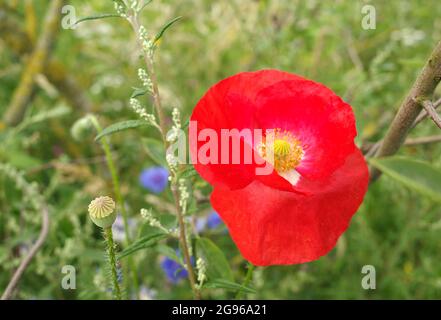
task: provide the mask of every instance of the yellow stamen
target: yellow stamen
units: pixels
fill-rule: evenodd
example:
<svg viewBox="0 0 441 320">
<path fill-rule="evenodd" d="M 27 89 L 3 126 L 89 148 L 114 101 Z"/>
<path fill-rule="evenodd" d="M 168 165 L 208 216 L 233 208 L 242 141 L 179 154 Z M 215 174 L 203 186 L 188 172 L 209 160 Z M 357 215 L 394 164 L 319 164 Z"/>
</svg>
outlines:
<svg viewBox="0 0 441 320">
<path fill-rule="evenodd" d="M 258 148 L 261 157 L 273 165 L 277 172 L 281 173 L 293 169 L 299 165 L 304 153 L 300 141 L 288 131 L 278 129 L 274 129 L 273 131 L 267 134 Z"/>
</svg>

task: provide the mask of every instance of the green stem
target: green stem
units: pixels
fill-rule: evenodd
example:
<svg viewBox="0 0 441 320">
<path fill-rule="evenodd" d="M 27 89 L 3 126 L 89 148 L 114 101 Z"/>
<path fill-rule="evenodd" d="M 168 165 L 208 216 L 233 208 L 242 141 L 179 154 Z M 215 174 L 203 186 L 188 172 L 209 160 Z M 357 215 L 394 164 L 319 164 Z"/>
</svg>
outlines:
<svg viewBox="0 0 441 320">
<path fill-rule="evenodd" d="M 248 263 L 248 270 L 243 283 L 242 286 L 243 287 L 247 287 L 252 279 L 253 272 L 255 268 L 254 264 Z M 235 299 L 237 300 L 242 299 L 243 288 L 240 288 L 237 293 Z"/>
<path fill-rule="evenodd" d="M 116 300 L 121 300 L 122 298 L 121 292 L 118 281 L 116 260 L 115 249 L 113 238 L 112 228 L 111 227 L 109 228 L 105 228 L 104 230 L 105 238 L 107 245 L 107 250 L 109 266 L 111 271 L 113 290 L 114 296 Z"/>
<path fill-rule="evenodd" d="M 128 217 L 127 212 L 124 205 L 125 201 L 120 190 L 120 183 L 118 174 L 113 159 L 111 152 L 111 149 L 106 137 L 104 137 L 100 140 L 104 151 L 107 165 L 109 170 L 111 174 L 115 197 L 120 208 L 123 221 L 125 236 L 125 244 L 126 246 L 130 245 L 131 241 L 129 229 Z M 133 261 L 132 257 L 128 256 L 128 263 L 132 273 L 133 288 L 137 297 L 139 298 L 139 285 L 136 266 Z M 96 130 L 99 135 L 102 131 L 102 128 L 97 119 L 94 115 L 90 115 L 90 119 Z"/>
<path fill-rule="evenodd" d="M 179 240 L 183 253 L 186 266 L 187 264 L 188 277 L 193 293 L 195 301 L 201 299 L 200 289 L 197 286 L 194 269 L 191 262 L 189 247 L 187 244 L 187 238 L 182 208 L 180 207 L 179 200 L 180 196 L 179 191 L 176 187 L 175 183 L 172 182 L 171 189 L 175 203 L 176 210 L 179 226 Z M 145 53 L 144 56 L 144 60 L 147 70 L 152 82 L 153 88 L 152 96 L 153 100 L 153 105 L 158 116 L 160 130 L 165 150 L 169 144 L 167 141 L 166 136 L 167 132 L 166 117 L 164 110 L 162 107 L 158 86 L 158 82 L 154 66 L 153 60 L 149 58 Z M 135 33 L 138 40 L 140 49 L 142 49 L 142 44 L 139 40 L 140 36 L 139 32 L 140 26 L 138 19 L 138 13 L 136 13 L 128 19 Z M 172 177 L 172 181 L 175 181 L 175 177 L 172 170 L 170 170 Z"/>
</svg>

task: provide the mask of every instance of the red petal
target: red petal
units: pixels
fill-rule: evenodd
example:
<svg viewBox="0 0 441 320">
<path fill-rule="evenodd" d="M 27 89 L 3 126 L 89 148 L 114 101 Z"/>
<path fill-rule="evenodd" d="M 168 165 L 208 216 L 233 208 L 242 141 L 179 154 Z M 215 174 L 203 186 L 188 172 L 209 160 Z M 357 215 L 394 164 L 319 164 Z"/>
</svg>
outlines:
<svg viewBox="0 0 441 320">
<path fill-rule="evenodd" d="M 240 130 L 244 128 L 253 129 L 255 125 L 254 122 L 254 115 L 255 109 L 254 102 L 259 91 L 268 86 L 287 79 L 297 79 L 298 77 L 288 73 L 272 70 L 264 70 L 256 72 L 246 72 L 224 79 L 209 89 L 207 93 L 203 96 L 196 106 L 191 117 L 191 121 L 197 121 L 197 135 L 203 129 L 209 128 L 214 130 L 220 139 L 220 129 L 236 129 Z M 221 186 L 236 189 L 244 187 L 250 183 L 255 179 L 255 164 L 244 165 L 242 160 L 240 164 L 220 164 L 220 154 L 218 164 L 204 164 L 196 163 L 195 168 L 204 179 L 214 186 Z M 197 152 L 205 143 L 205 141 L 199 142 L 194 141 L 198 137 L 190 135 L 190 151 L 193 162 L 197 162 Z M 241 145 L 242 151 L 242 156 L 245 149 L 252 151 L 252 141 L 248 144 L 242 141 Z M 274 180 L 283 179 L 275 174 Z"/>
<path fill-rule="evenodd" d="M 302 161 L 296 169 L 302 176 L 311 179 L 325 179 L 344 162 L 348 155 L 352 153 L 355 147 L 353 142 L 356 135 L 355 120 L 351 107 L 344 102 L 329 89 L 318 83 L 300 78 L 296 79 L 279 82 L 260 91 L 256 101 L 256 120 L 259 126 L 263 129 L 279 128 L 291 131 L 301 142 L 305 153 Z"/>
<path fill-rule="evenodd" d="M 243 256 L 253 264 L 261 266 L 283 264 L 294 264 L 303 263 L 315 260 L 329 252 L 335 245 L 341 234 L 346 230 L 353 215 L 360 205 L 367 190 L 369 176 L 367 167 L 361 152 L 357 149 L 347 159 L 343 166 L 336 170 L 327 181 L 320 184 L 311 185 L 312 195 L 303 195 L 277 190 L 255 181 L 243 189 L 234 191 L 217 188 L 212 192 L 211 201 L 213 207 L 220 215 L 228 227 L 231 235 Z"/>
</svg>

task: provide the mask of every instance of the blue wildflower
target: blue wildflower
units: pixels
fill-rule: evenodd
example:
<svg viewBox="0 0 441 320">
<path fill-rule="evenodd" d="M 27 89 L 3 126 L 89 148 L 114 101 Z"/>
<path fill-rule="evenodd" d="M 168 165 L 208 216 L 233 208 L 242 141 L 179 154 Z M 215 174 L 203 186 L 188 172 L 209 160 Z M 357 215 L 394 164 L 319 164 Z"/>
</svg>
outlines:
<svg viewBox="0 0 441 320">
<path fill-rule="evenodd" d="M 179 263 L 172 259 L 168 257 L 163 258 L 163 259 L 161 263 L 161 267 L 165 273 L 166 276 L 169 281 L 174 284 L 177 284 L 179 281 L 188 277 L 188 271 Z M 194 259 L 195 258 L 191 257 L 191 263 L 194 264 Z M 179 257 L 180 253 L 178 249 L 176 252 Z"/>
<path fill-rule="evenodd" d="M 195 222 L 195 228 L 198 233 L 199 233 L 205 230 L 207 222 L 207 218 L 205 217 L 198 217 Z"/>
<path fill-rule="evenodd" d="M 219 215 L 216 211 L 213 211 L 208 215 L 207 220 L 207 226 L 209 229 L 213 229 L 217 227 L 223 223 L 223 222 Z"/>
<path fill-rule="evenodd" d="M 159 166 L 154 166 L 156 167 L 151 167 L 143 170 L 140 175 L 139 179 L 141 186 L 154 193 L 159 193 L 163 191 L 166 187 L 168 183 L 169 172 L 166 168 Z"/>
</svg>

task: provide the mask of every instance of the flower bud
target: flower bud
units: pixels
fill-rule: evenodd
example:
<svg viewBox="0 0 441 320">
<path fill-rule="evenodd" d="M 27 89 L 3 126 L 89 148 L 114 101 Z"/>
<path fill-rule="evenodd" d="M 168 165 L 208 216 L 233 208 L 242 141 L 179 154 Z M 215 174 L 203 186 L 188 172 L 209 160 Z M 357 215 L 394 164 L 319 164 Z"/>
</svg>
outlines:
<svg viewBox="0 0 441 320">
<path fill-rule="evenodd" d="M 72 126 L 70 131 L 73 138 L 77 141 L 81 141 L 88 137 L 91 133 L 93 130 L 93 125 L 88 116 L 86 116 L 77 120 Z"/>
<path fill-rule="evenodd" d="M 96 198 L 90 203 L 88 207 L 89 215 L 92 221 L 98 226 L 102 228 L 110 228 L 114 222 L 116 218 L 115 203 L 113 199 L 107 196 L 103 196 Z"/>
</svg>

